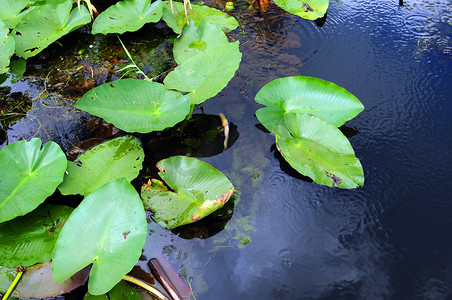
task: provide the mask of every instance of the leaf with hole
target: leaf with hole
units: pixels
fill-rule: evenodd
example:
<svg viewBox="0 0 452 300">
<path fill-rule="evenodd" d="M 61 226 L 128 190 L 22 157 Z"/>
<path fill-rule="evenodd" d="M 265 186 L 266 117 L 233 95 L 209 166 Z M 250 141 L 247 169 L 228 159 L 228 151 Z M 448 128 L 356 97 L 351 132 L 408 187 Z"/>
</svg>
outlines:
<svg viewBox="0 0 452 300">
<path fill-rule="evenodd" d="M 76 107 L 97 116 L 101 117 L 106 121 L 127 132 L 133 132 L 148 133 L 154 131 L 159 131 L 172 126 L 183 120 L 188 114 L 190 110 L 190 100 L 177 91 L 168 91 L 162 84 L 148 81 L 131 79 L 123 79 L 117 81 L 104 84 L 93 89 L 87 92 L 80 101 L 77 102 Z"/>
<path fill-rule="evenodd" d="M 66 157 L 59 146 L 53 142 L 48 142 L 41 148 L 41 139 L 35 138 L 29 142 L 23 141 L 16 142 L 7 146 L 0 151 L 0 223 L 4 222 L 25 214 L 33 210 L 49 196 L 53 194 L 57 187 L 62 181 L 67 165 Z"/>
<path fill-rule="evenodd" d="M 31 1 L 27 0 L 0 0 L 0 19 L 8 28 L 13 29 L 20 21 L 31 9 L 31 8 L 24 10 Z"/>
<path fill-rule="evenodd" d="M 147 184 L 143 185 L 141 189 L 141 195 L 145 208 L 154 212 L 154 219 L 161 225 L 169 229 L 194 222 L 200 220 L 214 211 L 222 207 L 228 201 L 235 189 L 225 175 L 207 163 L 194 158 L 182 156 L 174 156 L 160 161 L 156 164 L 160 171 L 159 175 L 164 182 L 154 179 Z"/>
<path fill-rule="evenodd" d="M 144 153 L 139 141 L 136 137 L 130 136 L 125 136 L 110 140 L 94 147 L 80 156 L 73 162 L 68 161 L 67 171 L 63 181 L 58 188 L 63 195 L 74 194 L 86 195 L 108 182 L 124 177 L 130 182 L 137 177 L 139 172 L 142 168 L 142 164 L 144 157 Z"/>
<path fill-rule="evenodd" d="M 0 21 L 0 74 L 6 73 L 9 69 L 8 67 L 10 63 L 10 59 L 13 54 L 14 54 L 15 48 L 15 43 L 13 37 L 9 35 L 9 30 L 1 20 Z"/>
<path fill-rule="evenodd" d="M 88 285 L 88 292 L 94 295 L 98 295 L 106 293 L 121 280 L 123 276 L 130 272 L 139 259 L 146 238 L 147 228 L 146 216 L 139 196 L 135 189 L 124 177 L 106 184 L 89 194 L 73 212 L 64 226 L 56 243 L 53 261 L 53 276 L 57 282 L 65 280 L 93 262 Z"/>
</svg>

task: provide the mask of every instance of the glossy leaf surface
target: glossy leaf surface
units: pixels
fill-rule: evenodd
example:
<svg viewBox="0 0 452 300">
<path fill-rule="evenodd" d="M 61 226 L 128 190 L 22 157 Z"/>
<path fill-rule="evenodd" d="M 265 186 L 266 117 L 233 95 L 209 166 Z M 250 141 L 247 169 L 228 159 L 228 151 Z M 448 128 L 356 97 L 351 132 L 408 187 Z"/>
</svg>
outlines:
<svg viewBox="0 0 452 300">
<path fill-rule="evenodd" d="M 222 47 L 207 49 L 199 54 L 188 59 L 168 74 L 163 83 L 167 89 L 175 89 L 184 92 L 189 92 L 188 96 L 191 104 L 199 104 L 216 95 L 225 87 L 232 78 L 239 66 L 242 55 L 239 50 L 239 42 L 227 44 Z"/>
<path fill-rule="evenodd" d="M 235 18 L 217 9 L 206 6 L 200 5 L 192 4 L 193 11 L 190 10 L 188 15 L 189 19 L 193 19 L 193 21 L 196 25 L 202 20 L 206 20 L 206 21 L 215 25 L 222 30 L 227 31 L 233 30 L 238 27 L 238 23 Z M 174 15 L 172 12 L 171 7 L 168 1 L 165 1 L 163 8 L 163 19 L 167 24 L 177 34 L 181 33 L 183 28 L 187 24 L 183 3 L 173 1 Z"/>
<path fill-rule="evenodd" d="M 58 5 L 49 4 L 38 6 L 26 14 L 17 25 L 13 33 L 16 44 L 16 54 L 26 59 L 36 55 L 59 38 L 84 25 L 91 21 L 91 17 L 86 7 L 82 6 L 72 9 L 72 1 L 66 1 Z"/>
<path fill-rule="evenodd" d="M 11 144 L 0 150 L 0 223 L 25 214 L 33 210 L 55 191 L 58 185 L 62 182 L 64 173 L 67 165 L 66 157 L 59 146 L 53 142 L 47 142 L 41 150 L 41 139 L 35 138 L 29 142 L 21 141 Z"/>
<path fill-rule="evenodd" d="M 178 64 L 181 64 L 190 58 L 208 49 L 216 48 L 224 46 L 228 44 L 228 40 L 224 32 L 215 25 L 203 19 L 197 26 L 192 22 L 184 27 L 183 33 L 180 38 L 177 38 L 174 43 L 173 53 L 175 59 Z"/>
<path fill-rule="evenodd" d="M 124 79 L 105 84 L 92 89 L 83 96 L 82 100 L 77 102 L 76 107 L 97 116 L 101 117 L 106 121 L 125 131 L 145 133 L 162 130 L 173 126 L 184 119 L 188 114 L 190 110 L 190 103 L 189 99 L 178 92 L 172 91 L 167 91 L 163 85 L 159 83 L 132 79 Z"/>
<path fill-rule="evenodd" d="M 9 30 L 1 20 L 0 21 L 0 74 L 7 72 L 9 68 L 8 67 L 10 63 L 10 59 L 13 54 L 14 54 L 15 48 L 15 43 L 13 37 L 9 35 Z"/>
<path fill-rule="evenodd" d="M 328 122 L 316 116 L 308 114 L 292 114 L 286 114 L 285 119 L 287 129 L 281 125 L 274 128 L 274 132 L 276 136 L 277 145 L 282 155 L 290 165 L 300 173 L 313 179 L 316 183 L 331 186 L 336 186 L 340 188 L 355 188 L 364 184 L 364 176 L 362 167 L 360 162 L 356 157 L 354 151 L 347 138 L 343 135 L 341 131 Z"/>
<path fill-rule="evenodd" d="M 89 194 L 73 212 L 63 228 L 56 244 L 53 262 L 53 274 L 56 281 L 61 281 L 65 280 L 81 269 L 92 263 L 88 288 L 88 292 L 94 295 L 104 294 L 120 281 L 122 277 L 130 271 L 139 259 L 146 238 L 147 228 L 146 218 L 140 198 L 134 188 L 124 177 L 106 184 Z"/>
<path fill-rule="evenodd" d="M 158 22 L 162 16 L 162 1 L 158 0 L 151 4 L 151 0 L 123 0 L 109 7 L 96 18 L 93 24 L 92 33 L 95 34 L 101 33 L 105 34 L 112 33 L 123 33 L 127 31 L 131 32 L 139 29 L 147 23 Z"/>
<path fill-rule="evenodd" d="M 274 3 L 280 7 L 288 12 L 299 16 L 305 19 L 314 20 L 320 18 L 324 16 L 328 8 L 329 4 L 329 0 L 275 0 Z"/>
<path fill-rule="evenodd" d="M 71 194 L 77 194 L 86 195 L 108 182 L 124 177 L 130 182 L 137 177 L 139 172 L 142 168 L 142 164 L 144 157 L 144 153 L 139 141 L 136 137 L 130 136 L 125 136 L 110 140 L 94 147 L 80 156 L 73 162 L 68 161 L 68 167 L 63 181 L 59 187 L 60 192 L 64 195 Z"/>
<path fill-rule="evenodd" d="M 268 107 L 257 110 L 256 115 L 260 122 L 270 131 L 272 131 L 272 127 L 283 124 L 283 116 L 287 113 L 307 113 L 318 116 L 328 121 L 338 127 L 359 114 L 364 108 L 361 102 L 352 94 L 343 88 L 331 82 L 316 78 L 305 76 L 293 76 L 274 80 L 264 86 L 256 95 L 255 101 Z"/>
<path fill-rule="evenodd" d="M 155 214 L 153 218 L 161 225 L 169 229 L 197 221 L 223 206 L 229 199 L 234 191 L 234 188 L 224 174 L 207 163 L 194 158 L 182 156 L 174 156 L 160 161 L 156 164 L 160 171 L 159 175 L 164 181 L 167 186 L 174 191 L 170 191 L 161 181 L 154 179 L 151 183 L 143 185 L 141 191 L 141 197 L 146 209 L 153 211 Z"/>
<path fill-rule="evenodd" d="M 0 224 L 0 265 L 15 268 L 19 266 L 23 266 L 28 267 L 39 262 L 46 262 L 51 261 L 55 244 L 65 220 L 66 221 L 73 209 L 67 206 L 43 205 L 28 214 Z"/>
</svg>

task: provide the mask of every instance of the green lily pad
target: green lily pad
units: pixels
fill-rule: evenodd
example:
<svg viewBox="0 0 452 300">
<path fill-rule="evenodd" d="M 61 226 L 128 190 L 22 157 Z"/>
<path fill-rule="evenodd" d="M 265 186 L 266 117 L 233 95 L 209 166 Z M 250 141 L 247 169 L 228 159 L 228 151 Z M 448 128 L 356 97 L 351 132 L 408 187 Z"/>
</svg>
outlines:
<svg viewBox="0 0 452 300">
<path fill-rule="evenodd" d="M 56 243 L 53 261 L 53 276 L 57 282 L 65 280 L 88 265 L 93 263 L 88 284 L 88 292 L 94 295 L 98 295 L 106 293 L 121 280 L 123 276 L 129 273 L 140 257 L 147 233 L 147 225 L 145 213 L 139 196 L 134 188 L 124 177 L 106 184 L 89 194 L 73 212 L 64 226 Z"/>
<path fill-rule="evenodd" d="M 130 182 L 137 177 L 139 172 L 142 168 L 142 164 L 144 157 L 144 153 L 139 141 L 136 137 L 130 136 L 124 136 L 103 143 L 94 147 L 83 154 L 73 162 L 68 161 L 68 166 L 64 180 L 58 188 L 63 195 L 74 194 L 86 195 L 108 182 L 124 177 Z"/>
<path fill-rule="evenodd" d="M 203 19 L 197 26 L 192 22 L 184 27 L 183 33 L 180 38 L 176 39 L 174 43 L 173 53 L 175 59 L 178 64 L 181 64 L 190 58 L 208 49 L 221 47 L 227 45 L 229 42 L 224 32 L 215 25 Z"/>
<path fill-rule="evenodd" d="M 82 6 L 72 9 L 72 1 L 67 1 L 58 5 L 48 4 L 36 7 L 25 15 L 15 28 L 13 34 L 16 44 L 16 54 L 26 59 L 36 55 L 52 43 L 63 36 L 75 30 L 91 21 L 91 17 L 86 7 Z"/>
<path fill-rule="evenodd" d="M 215 25 L 222 30 L 227 31 L 233 30 L 239 26 L 239 25 L 235 18 L 217 9 L 201 5 L 192 4 L 193 13 L 190 9 L 188 16 L 197 26 L 201 20 L 205 20 Z M 183 3 L 172 1 L 174 12 L 172 12 L 171 7 L 168 1 L 164 1 L 163 10 L 163 19 L 167 24 L 175 33 L 180 34 L 183 28 L 187 23 Z"/>
<path fill-rule="evenodd" d="M 89 91 L 83 96 L 82 100 L 77 102 L 76 107 L 97 116 L 101 117 L 106 121 L 127 132 L 135 132 L 146 133 L 154 131 L 159 131 L 173 126 L 184 119 L 188 114 L 190 110 L 190 103 L 189 99 L 178 92 L 172 91 L 167 91 L 163 85 L 159 83 L 141 80 L 129 79 L 123 79 L 115 82 L 107 83 L 97 87 Z"/>
<path fill-rule="evenodd" d="M 15 43 L 13 37 L 9 35 L 9 30 L 1 20 L 0 23 L 0 74 L 6 73 L 9 69 L 8 67 L 10 63 L 10 59 L 13 54 L 14 54 L 15 48 Z"/>
<path fill-rule="evenodd" d="M 158 0 L 151 4 L 151 0 L 123 0 L 109 7 L 96 18 L 93 24 L 92 33 L 96 34 L 100 33 L 104 34 L 113 33 L 120 33 L 136 31 L 146 24 L 146 23 L 157 22 L 161 19 L 163 6 L 161 0 Z"/>
<path fill-rule="evenodd" d="M 329 0 L 274 0 L 274 3 L 283 9 L 288 12 L 299 16 L 305 19 L 315 20 L 324 16 L 328 8 L 329 4 Z"/>
<path fill-rule="evenodd" d="M 78 272 L 66 280 L 58 283 L 54 280 L 52 273 L 52 266 L 51 262 L 45 262 L 47 263 L 37 264 L 27 268 L 13 292 L 11 296 L 18 298 L 43 298 L 54 297 L 69 292 L 85 283 L 88 278 L 89 273 L 89 269 L 88 267 Z M 9 268 L 0 266 L 0 291 L 6 291 L 14 279 L 14 278 L 17 273 L 16 268 Z"/>
<path fill-rule="evenodd" d="M 7 27 L 13 30 L 27 12 L 31 11 L 29 9 L 23 11 L 24 9 L 31 1 L 27 0 L 0 0 L 0 20 L 4 22 Z"/>
<path fill-rule="evenodd" d="M 256 115 L 260 122 L 270 131 L 276 126 L 284 124 L 284 114 L 289 113 L 307 113 L 318 116 L 328 121 L 338 127 L 359 114 L 364 108 L 361 102 L 352 94 L 343 88 L 331 82 L 316 78 L 305 76 L 293 76 L 274 80 L 264 86 L 256 95 L 255 101 L 268 107 L 257 110 Z"/>
<path fill-rule="evenodd" d="M 233 77 L 240 64 L 242 55 L 239 50 L 239 41 L 219 47 L 207 49 L 199 54 L 188 59 L 168 74 L 164 81 L 165 88 L 178 90 L 184 92 L 189 92 L 188 96 L 191 104 L 199 104 L 216 95 L 224 88 Z"/>
<path fill-rule="evenodd" d="M 278 149 L 286 161 L 295 169 L 302 174 L 309 177 L 319 184 L 330 186 L 335 186 L 348 189 L 364 185 L 364 176 L 362 167 L 360 162 L 356 157 L 353 149 L 348 140 L 337 127 L 321 118 L 313 115 L 302 113 L 295 114 L 291 113 L 285 115 L 286 128 L 280 125 L 274 128 Z"/>
<path fill-rule="evenodd" d="M 137 291 L 131 286 L 124 281 L 121 281 L 113 287 L 108 293 L 108 297 L 107 294 L 97 295 L 93 295 L 89 293 L 85 294 L 84 300 L 109 300 L 107 299 L 114 300 L 140 300 L 141 298 Z"/>
<path fill-rule="evenodd" d="M 163 182 L 154 179 L 141 187 L 141 195 L 145 208 L 154 212 L 153 218 L 161 225 L 169 229 L 194 222 L 199 220 L 220 208 L 228 201 L 235 189 L 225 175 L 207 163 L 194 158 L 179 156 L 174 156 L 160 161 L 156 164 L 160 171 L 159 175 L 165 182 L 171 190 L 166 187 Z"/>
<path fill-rule="evenodd" d="M 0 265 L 8 267 L 14 267 L 23 266 L 28 267 L 39 262 L 47 262 L 51 260 L 55 243 L 61 230 L 62 226 L 69 216 L 73 209 L 67 206 L 43 205 L 27 215 L 0 224 L 0 259 Z"/>
<path fill-rule="evenodd" d="M 59 146 L 53 142 L 46 143 L 41 150 L 41 139 L 35 138 L 29 142 L 21 141 L 11 144 L 0 150 L 0 223 L 4 222 L 25 214 L 33 210 L 55 191 L 57 187 L 63 180 L 63 176 L 67 166 L 67 162 L 66 157 Z"/>
</svg>

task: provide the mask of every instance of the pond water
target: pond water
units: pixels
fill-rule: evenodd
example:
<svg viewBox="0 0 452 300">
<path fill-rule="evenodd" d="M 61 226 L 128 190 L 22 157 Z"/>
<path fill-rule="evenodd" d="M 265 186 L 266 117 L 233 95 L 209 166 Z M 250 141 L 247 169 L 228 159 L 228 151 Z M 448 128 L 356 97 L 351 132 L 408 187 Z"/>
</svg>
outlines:
<svg viewBox="0 0 452 300">
<path fill-rule="evenodd" d="M 185 280 L 189 281 L 197 299 L 447 299 L 452 298 L 452 184 L 451 177 L 452 157 L 449 151 L 452 145 L 452 0 L 407 1 L 403 7 L 396 1 L 331 1 L 326 20 L 321 24 L 299 18 L 274 8 L 262 16 L 246 13 L 236 15 L 243 27 L 231 35 L 242 42 L 243 59 L 238 74 L 220 94 L 204 103 L 195 113 L 210 115 L 224 114 L 234 126 L 234 142 L 226 152 L 201 158 L 227 174 L 238 191 L 225 208 L 198 224 L 171 231 L 151 222 L 143 255 L 149 259 L 154 251 L 162 252 Z M 294 75 L 308 75 L 331 81 L 347 89 L 359 98 L 365 107 L 364 111 L 341 128 L 348 138 L 363 166 L 365 177 L 364 187 L 354 190 L 343 190 L 317 185 L 290 168 L 275 151 L 274 137 L 260 126 L 254 114 L 261 106 L 254 102 L 254 96 L 264 84 L 274 79 Z M 87 116 L 67 107 L 67 99 L 41 96 L 45 72 L 38 78 L 28 77 L 13 85 L 5 97 L 22 94 L 34 99 L 31 111 L 18 118 L 0 133 L 1 148 L 9 142 L 36 135 L 44 140 L 56 140 L 66 152 L 80 141 L 98 138 L 84 128 Z M 114 136 L 115 130 L 98 123 L 104 136 Z M 154 136 L 141 136 L 149 152 Z M 37 73 L 43 67 L 43 58 L 33 61 Z M 108 74 L 108 66 L 104 65 L 104 81 L 118 78 Z M 49 55 L 44 59 L 63 59 Z M 159 66 L 145 65 L 148 70 Z M 166 47 L 159 46 L 163 55 Z"/>
</svg>

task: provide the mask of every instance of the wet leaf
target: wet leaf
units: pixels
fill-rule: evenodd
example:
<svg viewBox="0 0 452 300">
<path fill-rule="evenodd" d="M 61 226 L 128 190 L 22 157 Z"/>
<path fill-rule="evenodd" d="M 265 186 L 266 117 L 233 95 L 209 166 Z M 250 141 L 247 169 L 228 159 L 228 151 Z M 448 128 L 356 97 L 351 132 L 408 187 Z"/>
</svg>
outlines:
<svg viewBox="0 0 452 300">
<path fill-rule="evenodd" d="M 274 128 L 274 132 L 276 136 L 277 145 L 284 159 L 295 169 L 302 174 L 309 177 L 319 184 L 330 186 L 336 186 L 340 188 L 355 188 L 364 184 L 364 176 L 362 167 L 360 162 L 356 157 L 354 151 L 347 138 L 343 135 L 341 131 L 332 124 L 316 116 L 303 113 L 290 113 L 285 115 L 286 128 L 280 125 Z"/>
<path fill-rule="evenodd" d="M 181 64 L 190 58 L 208 49 L 221 47 L 228 44 L 228 40 L 224 32 L 215 25 L 203 19 L 197 26 L 192 22 L 184 27 L 183 33 L 180 38 L 175 40 L 173 49 L 174 57 L 177 63 Z"/>
<path fill-rule="evenodd" d="M 0 22 L 0 74 L 6 73 L 7 72 L 9 68 L 8 67 L 10 63 L 10 59 L 13 54 L 14 54 L 15 48 L 15 43 L 13 37 L 9 35 L 9 30 L 1 20 Z"/>
<path fill-rule="evenodd" d="M 47 142 L 41 150 L 41 139 L 35 138 L 28 142 L 22 141 L 16 142 L 7 146 L 0 151 L 0 223 L 4 222 L 25 214 L 33 210 L 55 191 L 58 185 L 62 182 L 67 163 L 66 158 L 60 147 L 55 142 Z"/>
<path fill-rule="evenodd" d="M 75 273 L 93 262 L 88 287 L 88 292 L 94 295 L 104 294 L 120 281 L 122 277 L 130 271 L 139 259 L 146 238 L 147 228 L 146 218 L 141 201 L 135 189 L 124 177 L 103 185 L 87 196 L 71 215 L 65 225 L 56 244 L 53 262 L 53 275 L 56 281 L 61 281 L 65 280 Z"/>
<path fill-rule="evenodd" d="M 82 6 L 72 9 L 72 1 L 67 1 L 58 5 L 48 4 L 36 7 L 25 15 L 15 28 L 13 34 L 16 44 L 16 54 L 26 59 L 36 55 L 56 40 L 65 35 L 91 21 L 91 17 L 86 7 Z"/>
<path fill-rule="evenodd" d="M 54 246 L 63 225 L 69 216 L 73 209 L 66 206 L 46 205 L 42 205 L 32 212 L 26 215 L 0 224 L 0 265 L 14 268 L 20 266 L 28 267 L 39 262 L 46 262 L 52 259 Z"/>
<path fill-rule="evenodd" d="M 144 153 L 139 141 L 136 137 L 130 136 L 125 136 L 110 140 L 94 147 L 80 156 L 73 162 L 68 161 L 68 166 L 66 174 L 63 181 L 58 188 L 63 195 L 72 194 L 76 194 L 87 195 L 104 184 L 122 177 L 125 177 L 129 182 L 138 176 L 139 171 L 142 169 L 142 164 L 144 157 Z"/>
<path fill-rule="evenodd" d="M 299 16 L 305 19 L 314 20 L 320 18 L 324 16 L 328 8 L 329 4 L 329 0 L 274 0 L 274 3 L 283 9 L 291 13 Z"/>
<path fill-rule="evenodd" d="M 212 8 L 207 6 L 199 5 L 192 3 L 193 13 L 190 9 L 188 17 L 193 20 L 196 25 L 202 20 L 206 20 L 206 21 L 215 25 L 222 30 L 227 31 L 233 30 L 238 27 L 238 23 L 235 18 L 217 9 Z M 168 1 L 164 1 L 163 10 L 163 19 L 167 24 L 174 32 L 178 34 L 182 32 L 182 28 L 186 25 L 186 17 L 184 9 L 183 3 L 172 1 L 174 9 L 174 14 L 172 13 L 170 5 Z"/>
<path fill-rule="evenodd" d="M 112 290 L 108 293 L 110 300 L 122 300 L 120 299 L 129 300 L 139 300 L 141 299 L 139 295 L 135 289 L 130 285 L 124 281 L 120 281 L 119 283 L 114 286 Z"/>
<path fill-rule="evenodd" d="M 83 96 L 82 100 L 77 102 L 76 107 L 97 116 L 101 117 L 106 121 L 125 131 L 145 133 L 162 130 L 173 126 L 184 119 L 188 114 L 190 110 L 190 103 L 189 99 L 178 92 L 172 91 L 167 91 L 163 85 L 159 83 L 132 79 L 124 79 L 104 84 L 93 89 Z"/>
<path fill-rule="evenodd" d="M 158 22 L 162 16 L 162 1 L 158 0 L 151 4 L 151 0 L 123 0 L 109 7 L 96 18 L 93 24 L 92 33 L 95 34 L 101 33 L 105 34 L 112 33 L 123 33 L 127 31 L 131 32 L 139 29 L 147 23 Z"/>
<path fill-rule="evenodd" d="M 53 278 L 52 271 L 52 266 L 50 262 L 47 262 L 42 264 L 38 264 L 27 268 L 18 284 L 13 292 L 12 296 L 18 298 L 41 298 L 54 297 L 69 292 L 85 283 L 88 278 L 89 272 L 89 268 L 85 268 L 75 274 L 65 281 L 57 283 Z M 8 268 L 0 266 L 0 288 L 5 290 L 9 287 L 17 273 L 15 268 Z"/>
<path fill-rule="evenodd" d="M 338 127 L 359 114 L 364 108 L 361 102 L 352 94 L 343 88 L 331 82 L 316 78 L 305 76 L 293 76 L 274 80 L 264 86 L 256 95 L 255 101 L 268 107 L 257 110 L 256 115 L 260 122 L 270 131 L 276 126 L 284 124 L 284 114 L 289 113 L 307 113 L 318 116 L 332 123 Z"/>
<path fill-rule="evenodd" d="M 191 104 L 199 104 L 216 95 L 225 87 L 232 78 L 239 66 L 242 55 L 239 50 L 239 41 L 219 47 L 207 49 L 199 54 L 188 59 L 168 74 L 164 81 L 165 88 L 178 90 L 182 92 L 189 92 L 188 96 Z"/>
<path fill-rule="evenodd" d="M 161 181 L 155 179 L 149 184 L 142 185 L 141 196 L 146 209 L 153 211 L 155 214 L 153 218 L 161 225 L 169 229 L 197 221 L 223 206 L 229 199 L 234 191 L 234 188 L 224 174 L 207 163 L 194 158 L 179 156 L 174 156 L 160 161 L 156 164 L 160 171 L 159 175 L 173 192 L 167 188 Z"/>
<path fill-rule="evenodd" d="M 31 1 L 27 0 L 0 0 L 0 19 L 9 29 L 14 29 L 15 27 L 30 9 L 22 11 Z"/>
</svg>

